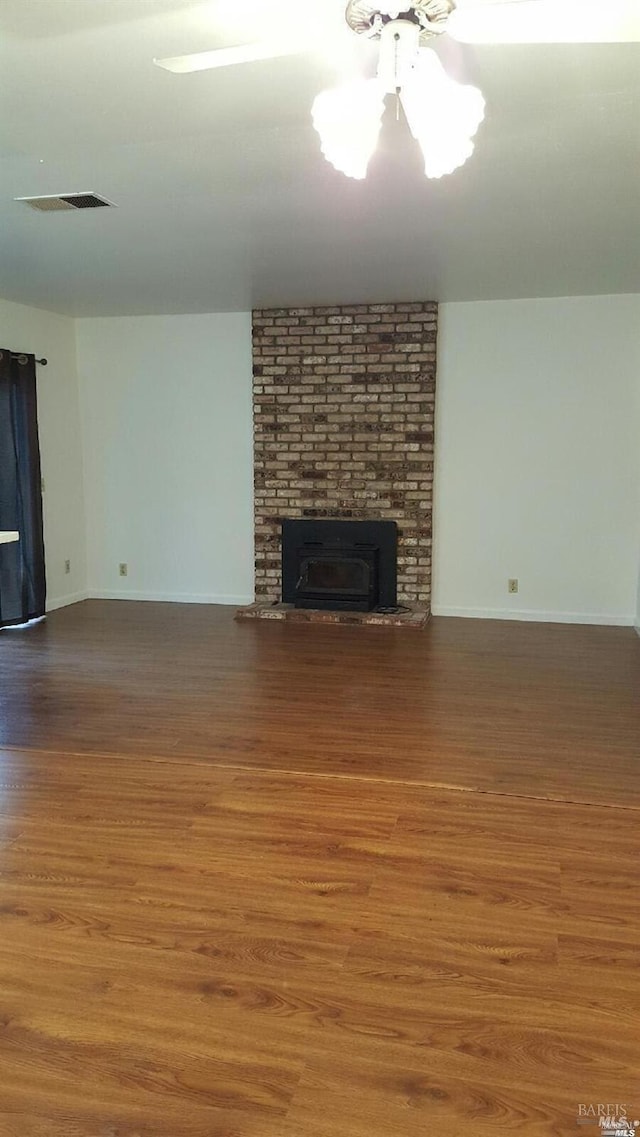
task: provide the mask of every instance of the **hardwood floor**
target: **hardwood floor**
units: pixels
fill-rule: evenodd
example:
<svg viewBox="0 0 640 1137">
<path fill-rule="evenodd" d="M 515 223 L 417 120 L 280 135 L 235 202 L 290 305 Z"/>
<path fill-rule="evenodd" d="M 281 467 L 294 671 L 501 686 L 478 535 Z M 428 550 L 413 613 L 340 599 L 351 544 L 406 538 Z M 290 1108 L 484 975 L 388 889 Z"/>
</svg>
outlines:
<svg viewBox="0 0 640 1137">
<path fill-rule="evenodd" d="M 231 613 L 174 606 L 90 602 L 52 615 L 45 626 L 0 635 L 0 1136 L 10 1137 L 459 1137 L 588 1135 L 598 1129 L 577 1125 L 579 1104 L 625 1103 L 631 1118 L 640 1118 L 638 997 L 640 820 L 638 805 L 640 640 L 629 630 L 435 621 L 426 632 L 232 623 Z"/>
<path fill-rule="evenodd" d="M 0 638 L 0 680 L 4 705 L 0 746 L 65 752 L 123 754 L 291 772 L 367 777 L 588 802 L 640 806 L 640 639 L 632 629 L 510 623 L 436 618 L 424 632 L 382 628 L 302 627 L 257 621 L 234 623 L 233 610 L 189 605 L 91 601 L 55 613 L 28 633 L 4 632 Z"/>
</svg>

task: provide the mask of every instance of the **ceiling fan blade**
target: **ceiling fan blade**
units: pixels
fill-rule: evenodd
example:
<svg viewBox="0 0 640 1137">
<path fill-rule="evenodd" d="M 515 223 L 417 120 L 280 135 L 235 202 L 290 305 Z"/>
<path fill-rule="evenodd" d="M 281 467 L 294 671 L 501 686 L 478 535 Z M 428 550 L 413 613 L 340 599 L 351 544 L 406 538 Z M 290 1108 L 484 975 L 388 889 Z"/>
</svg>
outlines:
<svg viewBox="0 0 640 1137">
<path fill-rule="evenodd" d="M 457 0 L 457 7 L 450 17 L 448 29 L 452 37 L 462 42 L 476 44 L 615 43 L 640 42 L 640 3 L 636 0 L 486 0 Z"/>
<path fill-rule="evenodd" d="M 310 42 L 280 40 L 278 43 L 265 41 L 186 55 L 152 60 L 157 66 L 174 73 L 182 74 L 231 66 L 262 60 L 274 59 L 297 54 L 308 49 Z"/>
</svg>

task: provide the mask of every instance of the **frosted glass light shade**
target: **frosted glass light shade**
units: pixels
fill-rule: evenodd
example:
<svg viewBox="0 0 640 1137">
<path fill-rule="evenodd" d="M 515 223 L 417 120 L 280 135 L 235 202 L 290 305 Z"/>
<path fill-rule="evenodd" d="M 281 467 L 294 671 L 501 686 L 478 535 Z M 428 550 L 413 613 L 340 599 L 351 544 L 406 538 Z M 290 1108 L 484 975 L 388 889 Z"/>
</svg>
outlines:
<svg viewBox="0 0 640 1137">
<path fill-rule="evenodd" d="M 384 91 L 377 79 L 369 80 L 359 80 L 321 92 L 315 99 L 312 109 L 313 124 L 320 137 L 322 152 L 334 167 L 348 176 L 357 179 L 362 179 L 366 176 L 368 164 L 377 144 L 384 110 Z"/>
<path fill-rule="evenodd" d="M 485 101 L 480 91 L 472 86 L 459 84 L 448 77 L 436 54 L 428 48 L 420 51 L 414 67 L 402 87 L 400 97 L 410 129 L 422 149 L 427 177 L 438 178 L 451 172 L 465 163 L 473 152 L 474 145 L 472 140 L 484 118 Z"/>
</svg>

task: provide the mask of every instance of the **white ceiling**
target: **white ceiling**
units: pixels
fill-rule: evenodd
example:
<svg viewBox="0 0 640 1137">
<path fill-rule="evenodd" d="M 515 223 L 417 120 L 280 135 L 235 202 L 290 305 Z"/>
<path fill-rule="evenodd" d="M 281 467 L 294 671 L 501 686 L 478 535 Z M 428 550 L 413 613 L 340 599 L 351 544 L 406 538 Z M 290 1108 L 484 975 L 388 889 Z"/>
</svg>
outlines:
<svg viewBox="0 0 640 1137">
<path fill-rule="evenodd" d="M 436 183 L 423 178 L 417 146 L 389 107 L 378 152 L 363 183 L 344 178 L 324 161 L 309 117 L 314 95 L 358 66 L 373 70 L 372 48 L 341 28 L 343 0 L 313 0 L 338 31 L 335 56 L 319 47 L 311 20 L 309 55 L 178 77 L 155 68 L 152 59 L 233 44 L 264 32 L 267 12 L 297 9 L 295 0 L 28 0 L 0 0 L 0 296 L 78 316 L 244 310 L 253 306 L 424 298 L 444 300 L 640 292 L 640 45 L 461 47 L 448 40 L 437 49 L 453 75 L 480 85 L 487 101 L 487 118 L 478 135 L 475 154 L 464 168 Z M 14 197 L 77 191 L 95 191 L 117 204 L 118 209 L 38 215 Z M 298 10 L 311 11 L 312 0 L 298 0 Z"/>
</svg>

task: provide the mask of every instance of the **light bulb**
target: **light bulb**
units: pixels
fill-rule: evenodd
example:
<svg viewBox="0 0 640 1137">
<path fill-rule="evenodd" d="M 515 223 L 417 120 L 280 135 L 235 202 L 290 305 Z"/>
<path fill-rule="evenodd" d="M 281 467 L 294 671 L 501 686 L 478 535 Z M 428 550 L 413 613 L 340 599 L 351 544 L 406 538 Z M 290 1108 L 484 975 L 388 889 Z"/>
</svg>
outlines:
<svg viewBox="0 0 640 1137">
<path fill-rule="evenodd" d="M 377 144 L 384 110 L 384 91 L 377 79 L 371 80 L 359 80 L 321 92 L 315 99 L 312 110 L 313 124 L 320 137 L 322 151 L 327 159 L 336 169 L 355 179 L 361 179 L 366 176 L 368 164 Z"/>
</svg>

